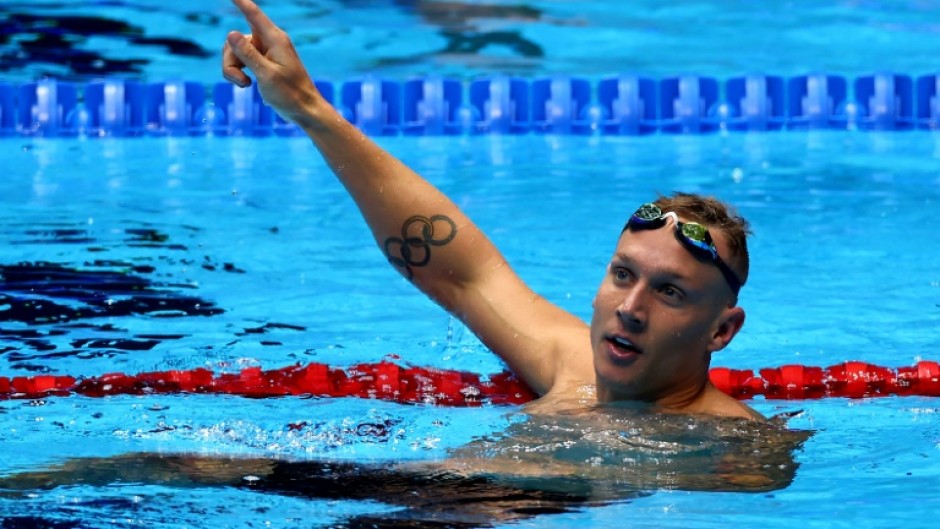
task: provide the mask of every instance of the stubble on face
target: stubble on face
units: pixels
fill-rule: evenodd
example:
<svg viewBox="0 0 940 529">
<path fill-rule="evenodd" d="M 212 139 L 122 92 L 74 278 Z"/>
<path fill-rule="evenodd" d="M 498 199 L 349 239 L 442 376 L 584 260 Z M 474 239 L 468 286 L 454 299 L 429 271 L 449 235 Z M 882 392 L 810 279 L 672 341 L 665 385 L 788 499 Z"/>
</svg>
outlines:
<svg viewBox="0 0 940 529">
<path fill-rule="evenodd" d="M 599 400 L 668 400 L 671 396 L 700 391 L 706 382 L 713 333 L 720 315 L 728 302 L 721 297 L 727 288 L 714 265 L 697 259 L 677 241 L 670 229 L 624 232 L 595 298 L 591 332 Z M 617 273 L 626 275 L 630 280 L 621 281 Z M 677 300 L 666 294 L 680 292 Z"/>
</svg>

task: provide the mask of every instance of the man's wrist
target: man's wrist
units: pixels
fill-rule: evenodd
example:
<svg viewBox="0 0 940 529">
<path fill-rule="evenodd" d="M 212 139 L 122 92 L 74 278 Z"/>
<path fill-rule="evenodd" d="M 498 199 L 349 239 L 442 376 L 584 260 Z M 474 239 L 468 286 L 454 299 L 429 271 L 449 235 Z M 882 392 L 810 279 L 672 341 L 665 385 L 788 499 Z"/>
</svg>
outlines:
<svg viewBox="0 0 940 529">
<path fill-rule="evenodd" d="M 320 134 L 329 130 L 334 127 L 339 123 L 345 121 L 341 114 L 324 99 L 322 97 L 318 97 L 309 104 L 304 106 L 303 111 L 292 119 L 293 121 L 305 131 L 309 135 Z"/>
</svg>

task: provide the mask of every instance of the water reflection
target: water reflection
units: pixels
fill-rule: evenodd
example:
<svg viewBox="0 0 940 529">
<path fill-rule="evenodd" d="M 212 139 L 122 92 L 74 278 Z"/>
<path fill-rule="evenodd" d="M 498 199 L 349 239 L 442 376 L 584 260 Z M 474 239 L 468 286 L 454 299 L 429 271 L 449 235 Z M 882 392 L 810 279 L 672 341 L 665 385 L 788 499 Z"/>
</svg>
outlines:
<svg viewBox="0 0 940 529">
<path fill-rule="evenodd" d="M 793 456 L 810 434 L 785 428 L 783 416 L 769 423 L 678 415 L 656 414 L 626 406 L 610 406 L 577 412 L 529 417 L 496 436 L 478 440 L 454 451 L 449 459 L 435 462 L 377 463 L 318 460 L 283 460 L 203 455 L 139 453 L 109 458 L 73 459 L 51 468 L 0 478 L 0 488 L 13 497 L 24 492 L 79 484 L 97 487 L 127 483 L 149 483 L 182 488 L 230 487 L 297 498 L 382 502 L 402 508 L 388 513 L 351 515 L 339 527 L 479 527 L 627 501 L 661 490 L 764 492 L 789 487 L 798 466 Z"/>
<path fill-rule="evenodd" d="M 147 35 L 141 27 L 124 21 L 98 16 L 51 15 L 29 13 L 12 7 L 0 7 L 0 73 L 39 68 L 38 75 L 51 75 L 63 78 L 83 78 L 111 74 L 141 75 L 151 60 L 144 57 L 116 58 L 85 47 L 89 41 L 96 38 L 104 38 L 122 43 L 122 47 L 143 47 L 151 52 L 180 57 L 208 58 L 215 55 L 215 50 L 209 50 L 197 43 L 184 37 Z M 56 4 L 46 4 L 45 8 L 56 8 Z"/>
</svg>

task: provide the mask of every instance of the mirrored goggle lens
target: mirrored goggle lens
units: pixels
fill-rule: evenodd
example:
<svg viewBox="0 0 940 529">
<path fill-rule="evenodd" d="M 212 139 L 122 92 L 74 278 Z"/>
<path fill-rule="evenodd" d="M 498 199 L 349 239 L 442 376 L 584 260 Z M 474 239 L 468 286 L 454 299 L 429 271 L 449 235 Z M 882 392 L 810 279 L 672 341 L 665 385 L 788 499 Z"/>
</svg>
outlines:
<svg viewBox="0 0 940 529">
<path fill-rule="evenodd" d="M 707 228 L 700 224 L 696 223 L 686 223 L 681 226 L 681 233 L 686 240 L 695 247 L 708 252 L 713 257 L 717 254 L 716 250 L 712 244 Z"/>
<path fill-rule="evenodd" d="M 634 219 L 644 224 L 650 223 L 661 219 L 663 215 L 661 209 L 657 206 L 653 204 L 643 204 L 633 215 Z"/>
<path fill-rule="evenodd" d="M 633 215 L 633 216 L 630 220 L 641 226 L 650 226 L 662 220 L 663 216 L 663 212 L 656 204 L 643 204 Z"/>
<path fill-rule="evenodd" d="M 697 223 L 684 223 L 681 228 L 684 236 L 695 241 L 707 244 L 708 242 L 708 233 L 707 228 Z"/>
</svg>

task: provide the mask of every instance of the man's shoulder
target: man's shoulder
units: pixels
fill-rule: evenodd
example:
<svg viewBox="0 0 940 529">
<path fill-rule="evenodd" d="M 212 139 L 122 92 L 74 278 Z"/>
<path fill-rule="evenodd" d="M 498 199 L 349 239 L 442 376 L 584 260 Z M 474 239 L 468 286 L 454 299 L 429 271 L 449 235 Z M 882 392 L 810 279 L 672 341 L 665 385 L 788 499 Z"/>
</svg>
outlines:
<svg viewBox="0 0 940 529">
<path fill-rule="evenodd" d="M 590 337 L 590 328 L 586 325 L 573 325 L 557 331 L 551 353 L 556 369 L 556 374 L 553 388 L 557 387 L 561 390 L 595 383 L 595 377 L 593 353 Z"/>
<path fill-rule="evenodd" d="M 768 420 L 762 414 L 746 404 L 722 392 L 713 386 L 709 386 L 707 401 L 702 411 L 711 415 L 742 418 L 761 421 Z"/>
</svg>

